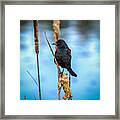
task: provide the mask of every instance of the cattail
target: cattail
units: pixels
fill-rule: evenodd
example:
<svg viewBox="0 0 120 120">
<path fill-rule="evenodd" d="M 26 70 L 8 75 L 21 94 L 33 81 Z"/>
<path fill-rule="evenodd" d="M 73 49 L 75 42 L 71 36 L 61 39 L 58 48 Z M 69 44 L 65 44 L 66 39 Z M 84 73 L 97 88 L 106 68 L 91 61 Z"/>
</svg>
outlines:
<svg viewBox="0 0 120 120">
<path fill-rule="evenodd" d="M 58 39 L 60 35 L 60 20 L 54 20 L 53 23 L 54 36 L 54 38 L 55 42 L 59 40 Z"/>
<path fill-rule="evenodd" d="M 53 24 L 54 38 L 55 42 L 57 42 L 59 38 L 60 34 L 60 20 L 55 20 L 54 19 Z M 58 70 L 58 78 L 59 80 L 59 75 L 61 71 L 60 70 L 58 63 L 57 65 L 57 60 L 56 63 Z M 57 50 L 57 47 L 56 48 Z"/>
<path fill-rule="evenodd" d="M 37 65 L 38 79 L 38 90 L 39 98 L 41 101 L 41 90 L 40 81 L 39 68 L 39 60 L 38 56 L 39 52 L 39 47 L 38 34 L 38 21 L 37 20 L 33 20 L 34 31 L 34 35 L 35 49 L 37 61 Z"/>
<path fill-rule="evenodd" d="M 60 95 L 61 90 L 62 86 L 65 94 L 65 96 L 63 98 L 64 100 L 69 99 L 67 100 L 72 99 L 72 95 L 69 83 L 69 80 L 67 74 L 63 73 L 62 75 L 61 73 L 58 81 L 58 95 Z"/>
<path fill-rule="evenodd" d="M 63 98 L 64 100 L 69 99 L 67 100 L 72 99 L 72 94 L 70 88 L 70 82 L 67 75 L 63 73 L 61 76 L 60 66 L 58 64 L 53 51 L 51 46 L 47 37 L 47 34 L 45 30 L 45 26 L 43 29 L 45 37 L 46 40 L 53 56 L 55 60 L 56 65 L 58 70 L 58 98 L 60 101 L 60 93 L 62 86 L 65 93 L 65 96 Z M 55 20 L 54 22 L 53 20 L 53 24 L 54 38 L 54 39 L 56 43 L 59 39 L 60 31 L 60 21 L 59 20 Z M 57 50 L 57 47 L 56 48 Z"/>
<path fill-rule="evenodd" d="M 60 88 L 63 87 L 64 89 L 65 95 L 63 99 L 65 99 L 69 98 L 67 99 L 71 98 L 72 100 L 72 94 L 70 90 L 70 79 L 70 75 L 69 74 L 69 79 L 67 79 L 68 81 L 66 82 L 69 82 L 69 83 L 66 84 L 65 82 L 66 80 L 63 76 L 62 81 L 62 83 L 60 82 L 61 74 L 60 68 L 58 64 L 55 65 L 57 65 L 58 73 L 58 99 L 60 99 Z M 59 39 L 60 33 L 60 20 L 54 20 L 53 23 L 54 38 L 54 40 L 56 43 Z M 57 50 L 57 47 L 56 48 Z"/>
<path fill-rule="evenodd" d="M 60 20 L 55 20 L 53 21 L 53 25 L 54 37 L 54 41 L 57 42 L 60 35 Z M 58 71 L 58 79 L 59 81 L 60 73 L 61 72 L 58 64 L 57 65 L 57 60 L 56 63 Z M 58 98 L 60 101 L 60 94 L 58 94 Z M 56 48 L 57 50 L 57 47 Z"/>
<path fill-rule="evenodd" d="M 38 21 L 37 20 L 33 20 L 34 26 L 34 37 L 35 47 L 35 51 L 37 55 L 39 53 L 39 49 L 38 36 Z"/>
</svg>

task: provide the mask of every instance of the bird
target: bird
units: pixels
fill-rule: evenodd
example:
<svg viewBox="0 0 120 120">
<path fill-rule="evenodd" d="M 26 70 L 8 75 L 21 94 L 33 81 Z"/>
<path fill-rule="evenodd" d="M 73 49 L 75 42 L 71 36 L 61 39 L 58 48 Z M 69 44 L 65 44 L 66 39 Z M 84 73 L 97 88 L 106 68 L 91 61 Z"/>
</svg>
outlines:
<svg viewBox="0 0 120 120">
<path fill-rule="evenodd" d="M 72 70 L 71 65 L 71 50 L 63 39 L 57 39 L 59 40 L 54 43 L 51 45 L 56 45 L 55 58 L 59 66 L 61 66 L 63 69 L 66 68 L 72 76 L 77 77 L 77 74 Z"/>
</svg>

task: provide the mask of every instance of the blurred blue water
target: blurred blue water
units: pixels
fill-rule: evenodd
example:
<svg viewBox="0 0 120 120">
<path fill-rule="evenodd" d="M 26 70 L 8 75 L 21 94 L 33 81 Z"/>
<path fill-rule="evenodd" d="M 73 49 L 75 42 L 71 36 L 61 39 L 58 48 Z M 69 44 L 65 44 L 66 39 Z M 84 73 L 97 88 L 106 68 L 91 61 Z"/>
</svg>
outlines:
<svg viewBox="0 0 120 120">
<path fill-rule="evenodd" d="M 100 21 L 96 20 L 86 21 L 88 20 L 82 20 L 78 21 L 61 21 L 61 30 L 60 37 L 64 39 L 68 45 L 72 52 L 72 69 L 76 72 L 78 76 L 77 78 L 73 77 L 71 77 L 71 87 L 73 98 L 73 100 L 99 100 L 100 98 Z M 34 48 L 34 36 L 33 25 L 32 21 L 25 21 L 21 20 L 20 23 L 20 100 L 24 100 L 25 95 L 29 101 L 30 100 L 38 99 L 38 87 L 27 72 L 27 70 L 31 73 L 35 80 L 37 81 L 37 73 L 36 60 L 36 56 Z M 57 75 L 57 69 L 55 64 L 54 63 L 53 57 L 46 41 L 42 30 L 43 26 L 46 26 L 47 32 L 48 37 L 51 44 L 54 42 L 52 25 L 52 21 L 39 21 L 39 40 L 40 40 L 39 44 L 40 50 L 39 55 L 40 71 L 40 75 L 42 94 L 42 100 L 56 100 L 58 99 L 57 92 L 57 86 L 58 82 Z M 65 95 L 64 94 L 62 90 L 61 96 Z M 53 45 L 52 47 L 55 52 L 55 49 Z"/>
</svg>

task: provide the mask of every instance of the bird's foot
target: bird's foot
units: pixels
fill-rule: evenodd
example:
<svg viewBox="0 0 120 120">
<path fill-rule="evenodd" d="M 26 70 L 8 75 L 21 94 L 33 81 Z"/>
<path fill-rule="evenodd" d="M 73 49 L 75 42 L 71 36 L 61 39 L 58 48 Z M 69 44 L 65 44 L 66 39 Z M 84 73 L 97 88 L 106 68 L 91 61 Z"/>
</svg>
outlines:
<svg viewBox="0 0 120 120">
<path fill-rule="evenodd" d="M 72 96 L 71 95 L 68 99 L 68 100 L 72 100 Z"/>
</svg>

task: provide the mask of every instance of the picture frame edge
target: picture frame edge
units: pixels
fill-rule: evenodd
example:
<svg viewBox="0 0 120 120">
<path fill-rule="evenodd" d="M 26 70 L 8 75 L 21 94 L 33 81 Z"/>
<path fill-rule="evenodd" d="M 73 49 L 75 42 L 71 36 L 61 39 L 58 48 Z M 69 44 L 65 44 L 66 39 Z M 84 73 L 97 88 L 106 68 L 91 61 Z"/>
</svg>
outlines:
<svg viewBox="0 0 120 120">
<path fill-rule="evenodd" d="M 74 119 L 108 119 L 108 118 L 115 119 L 113 118 L 119 119 L 119 108 L 120 110 L 119 103 L 119 56 L 120 58 L 119 53 L 119 31 L 120 23 L 119 19 L 120 15 L 119 16 L 120 10 L 120 2 L 118 0 L 114 1 L 115 0 L 106 1 L 108 0 L 102 1 L 90 1 L 89 2 L 85 0 L 85 1 L 78 0 L 77 2 L 78 2 L 82 5 L 83 3 L 87 4 L 91 2 L 92 5 L 93 3 L 94 2 L 95 2 L 95 5 L 100 4 L 104 4 L 109 5 L 114 4 L 116 6 L 115 11 L 115 45 L 115 61 L 117 64 L 115 66 L 115 85 L 118 87 L 115 90 L 115 115 L 97 115 L 99 116 L 91 115 L 86 116 L 82 115 L 75 115 L 77 116 L 73 115 L 69 117 L 68 115 L 61 115 L 63 116 L 55 115 L 54 116 L 48 115 L 36 115 L 38 116 L 32 115 L 31 116 L 25 115 L 5 115 L 5 34 L 4 36 L 5 30 L 5 5 L 8 5 L 25 3 L 26 6 L 29 2 L 32 3 L 33 1 L 2 1 L 1 4 L 2 13 L 1 14 L 1 56 L 2 56 L 0 60 L 1 66 L 0 65 L 1 69 L 0 80 L 1 78 L 0 85 L 1 86 L 0 93 L 1 93 L 0 104 L 1 110 L 0 119 L 30 119 L 47 119 L 51 118 L 56 119 L 62 118 L 67 119 L 71 118 Z M 61 4 L 65 3 L 66 5 L 72 1 L 71 3 L 74 3 L 74 1 L 73 0 L 59 2 L 56 3 L 55 1 L 51 0 L 52 1 L 51 4 Z M 35 4 L 40 3 L 42 4 L 40 5 L 47 4 L 48 4 L 48 0 L 46 1 L 34 1 Z"/>
</svg>

